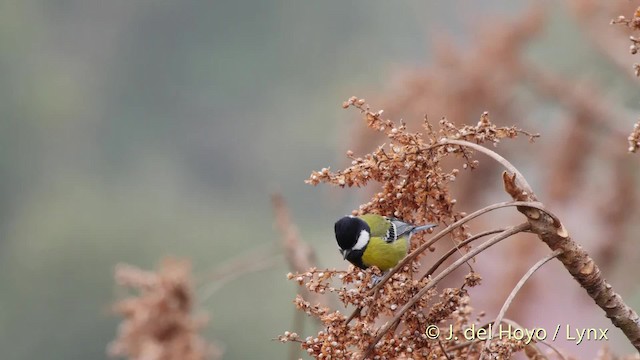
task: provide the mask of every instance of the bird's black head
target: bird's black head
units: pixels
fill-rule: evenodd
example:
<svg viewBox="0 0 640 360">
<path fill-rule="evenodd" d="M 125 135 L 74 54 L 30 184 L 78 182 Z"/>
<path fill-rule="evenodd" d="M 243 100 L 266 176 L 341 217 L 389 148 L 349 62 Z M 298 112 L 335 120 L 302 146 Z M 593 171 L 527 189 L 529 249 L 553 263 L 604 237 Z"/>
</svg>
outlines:
<svg viewBox="0 0 640 360">
<path fill-rule="evenodd" d="M 357 217 L 345 216 L 337 221 L 334 226 L 335 236 L 340 248 L 344 250 L 351 250 L 355 246 L 359 239 L 363 230 L 365 230 L 367 234 L 367 240 L 370 233 L 370 228 L 366 222 Z"/>
</svg>

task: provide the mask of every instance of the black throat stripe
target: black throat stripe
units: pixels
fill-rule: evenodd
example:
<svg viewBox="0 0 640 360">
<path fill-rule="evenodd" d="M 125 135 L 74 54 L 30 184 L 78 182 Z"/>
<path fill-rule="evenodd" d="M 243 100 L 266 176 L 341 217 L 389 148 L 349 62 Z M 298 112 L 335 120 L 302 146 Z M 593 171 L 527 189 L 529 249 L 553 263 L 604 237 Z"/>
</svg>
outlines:
<svg viewBox="0 0 640 360">
<path fill-rule="evenodd" d="M 364 252 L 366 248 L 366 245 L 363 249 L 359 250 L 351 250 L 349 254 L 347 255 L 346 259 L 354 265 L 362 269 L 366 269 L 368 266 L 363 263 L 362 258 Z"/>
</svg>

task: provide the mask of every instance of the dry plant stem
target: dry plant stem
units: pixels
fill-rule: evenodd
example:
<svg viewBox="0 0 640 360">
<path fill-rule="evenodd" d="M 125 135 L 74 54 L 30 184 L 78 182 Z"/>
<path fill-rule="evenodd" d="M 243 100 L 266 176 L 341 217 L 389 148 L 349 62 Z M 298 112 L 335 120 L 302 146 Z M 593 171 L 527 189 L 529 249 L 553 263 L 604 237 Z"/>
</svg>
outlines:
<svg viewBox="0 0 640 360">
<path fill-rule="evenodd" d="M 533 194 L 533 190 L 526 180 L 524 176 L 508 161 L 503 157 L 497 153 L 488 149 L 485 147 L 477 144 L 462 140 L 456 140 L 448 139 L 440 144 L 450 144 L 463 146 L 471 148 L 488 156 L 492 158 L 496 161 L 502 165 L 510 172 L 517 175 L 518 186 L 530 195 L 529 201 L 535 201 L 537 200 Z M 513 199 L 516 200 L 522 200 L 520 199 Z"/>
<path fill-rule="evenodd" d="M 582 247 L 572 240 L 563 224 L 554 220 L 546 213 L 520 207 L 517 209 L 526 216 L 534 233 L 553 250 L 560 249 L 564 251 L 558 258 L 573 277 L 586 291 L 599 307 L 604 310 L 606 315 L 616 327 L 620 328 L 635 348 L 640 351 L 640 320 L 636 312 L 626 304 L 623 300 L 604 279 L 600 270 L 594 261 Z M 506 172 L 502 174 L 506 191 L 515 198 L 523 192 L 516 184 L 515 177 Z"/>
<path fill-rule="evenodd" d="M 438 343 L 440 347 L 440 348 L 444 355 L 447 359 L 447 360 L 451 360 L 451 358 L 448 354 L 443 345 L 441 340 L 439 339 L 438 338 Z"/>
<path fill-rule="evenodd" d="M 537 342 L 544 345 L 550 349 L 557 354 L 559 358 L 563 360 L 568 360 L 561 352 L 548 342 L 543 340 L 538 340 Z M 502 319 L 502 321 L 501 322 L 511 326 L 515 328 L 522 329 L 524 329 L 524 327 L 516 322 L 510 319 Z"/>
<path fill-rule="evenodd" d="M 473 249 L 452 264 L 432 279 L 427 286 L 423 288 L 415 295 L 398 311 L 394 317 L 381 328 L 367 350 L 365 357 L 369 355 L 381 338 L 394 326 L 399 322 L 402 316 L 432 288 L 436 286 L 441 280 L 462 265 L 483 251 L 497 243 L 515 234 L 528 230 L 531 226 L 527 223 L 523 223 L 519 225 L 511 227 L 507 230 L 485 242 L 476 248 Z"/>
<path fill-rule="evenodd" d="M 459 248 L 485 236 L 491 235 L 505 231 L 506 229 L 496 229 L 483 232 L 475 235 L 467 239 L 461 243 L 451 249 L 433 264 L 431 268 L 422 276 L 427 277 L 433 274 L 442 263 L 452 255 L 458 251 L 459 251 Z"/>
<path fill-rule="evenodd" d="M 564 360 L 568 360 L 561 352 L 548 342 L 543 340 L 538 340 L 538 342 L 545 345 L 554 352 L 557 354 L 560 359 Z M 524 329 L 524 327 L 516 322 L 510 319 L 502 319 L 502 322 L 513 327 L 516 327 L 520 329 Z"/>
<path fill-rule="evenodd" d="M 635 348 L 640 351 L 640 319 L 635 311 L 629 307 L 604 279 L 600 270 L 593 260 L 581 246 L 572 240 L 563 224 L 549 212 L 544 210 L 538 211 L 529 207 L 520 206 L 516 208 L 526 216 L 533 232 L 554 251 L 560 249 L 563 253 L 557 257 L 573 277 L 587 292 L 597 305 L 605 311 L 606 315 L 616 327 L 620 328 Z M 527 182 L 517 169 L 506 160 L 493 151 L 482 146 L 464 141 L 457 141 L 448 140 L 447 142 L 470 147 L 491 157 L 506 167 L 510 172 L 503 172 L 504 189 L 514 200 L 525 201 L 534 201 L 536 198 Z"/>
<path fill-rule="evenodd" d="M 497 316 L 493 324 L 493 328 L 495 328 L 496 324 L 500 324 L 510 305 L 519 291 L 524 285 L 529 278 L 541 267 L 549 261 L 562 253 L 563 249 L 557 249 L 550 254 L 543 258 L 531 267 L 520 280 L 511 292 L 504 303 Z M 483 350 L 480 356 L 480 360 L 484 359 L 489 350 L 493 333 L 493 331 L 488 337 L 484 345 Z"/>
<path fill-rule="evenodd" d="M 537 342 L 544 344 L 557 354 L 560 359 L 564 360 L 568 360 L 561 352 L 550 343 L 546 341 L 541 340 Z M 516 322 L 512 320 L 504 318 L 501 322 L 504 323 L 508 324 L 521 329 L 525 329 L 521 325 Z"/>
<path fill-rule="evenodd" d="M 348 325 L 351 321 L 352 320 L 360 315 L 363 308 L 362 306 L 358 307 L 352 313 L 345 321 L 345 325 Z"/>
</svg>

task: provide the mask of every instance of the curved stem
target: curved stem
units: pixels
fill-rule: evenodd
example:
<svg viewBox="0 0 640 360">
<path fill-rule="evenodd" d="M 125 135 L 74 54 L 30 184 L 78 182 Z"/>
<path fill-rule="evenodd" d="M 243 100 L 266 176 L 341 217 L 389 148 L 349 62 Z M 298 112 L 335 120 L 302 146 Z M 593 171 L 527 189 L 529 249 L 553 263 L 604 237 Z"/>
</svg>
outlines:
<svg viewBox="0 0 640 360">
<path fill-rule="evenodd" d="M 526 216 L 533 232 L 553 250 L 560 249 L 565 250 L 558 258 L 569 272 L 603 311 L 613 324 L 621 330 L 636 349 L 640 352 L 640 317 L 632 308 L 627 305 L 619 294 L 614 291 L 612 286 L 607 283 L 595 262 L 581 246 L 571 239 L 568 232 L 559 219 L 546 210 L 542 214 L 530 212 L 519 206 L 518 210 Z M 533 201 L 537 200 L 530 186 L 522 174 L 504 158 L 493 151 L 477 144 L 465 141 L 444 139 L 441 144 L 450 144 L 464 146 L 474 149 L 491 157 L 507 168 L 508 171 L 503 172 L 504 190 L 516 200 L 523 201 Z"/>
<path fill-rule="evenodd" d="M 498 324 L 500 324 L 510 305 L 515 297 L 519 291 L 524 285 L 529 278 L 541 267 L 549 261 L 554 258 L 560 255 L 564 251 L 561 249 L 557 249 L 534 264 L 520 280 L 511 292 L 502 307 L 500 311 L 493 324 L 493 328 Z M 488 352 L 493 334 L 491 333 L 488 337 L 485 343 L 482 351 L 480 355 L 480 360 L 484 360 L 484 355 Z"/>
<path fill-rule="evenodd" d="M 520 187 L 524 190 L 530 194 L 534 194 L 532 188 L 528 183 L 525 178 L 518 170 L 515 166 L 514 166 L 507 160 L 503 157 L 497 153 L 485 147 L 468 141 L 462 140 L 447 139 L 438 144 L 447 144 L 463 146 L 471 148 L 488 156 L 492 158 L 502 165 L 510 172 L 516 175 L 519 182 Z"/>
<path fill-rule="evenodd" d="M 550 348 L 553 352 L 555 352 L 561 360 L 567 360 L 567 358 L 556 348 L 547 341 L 543 340 L 539 340 L 538 342 L 543 344 Z M 512 320 L 505 318 L 500 322 L 512 325 L 514 327 L 521 328 L 519 329 L 524 329 L 524 327 Z"/>
<path fill-rule="evenodd" d="M 485 236 L 494 234 L 502 232 L 507 229 L 503 228 L 501 229 L 496 229 L 483 232 L 470 237 L 462 242 L 451 249 L 433 264 L 431 268 L 423 275 L 423 278 L 432 275 L 443 262 L 447 259 L 453 254 L 459 250 L 459 248 Z"/>
</svg>

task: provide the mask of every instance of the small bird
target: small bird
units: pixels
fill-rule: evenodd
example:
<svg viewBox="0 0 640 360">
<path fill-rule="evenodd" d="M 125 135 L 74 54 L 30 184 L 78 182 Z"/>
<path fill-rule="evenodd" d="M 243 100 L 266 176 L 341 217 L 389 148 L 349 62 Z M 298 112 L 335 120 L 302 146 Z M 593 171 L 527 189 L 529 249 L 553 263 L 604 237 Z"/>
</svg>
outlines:
<svg viewBox="0 0 640 360">
<path fill-rule="evenodd" d="M 438 225 L 431 224 L 416 226 L 394 218 L 373 214 L 367 214 L 360 216 L 346 216 L 338 220 L 334 226 L 335 236 L 343 258 L 361 269 L 365 269 L 374 265 L 384 272 L 396 266 L 405 256 L 409 250 L 410 238 L 414 233 L 432 228 Z"/>
</svg>

